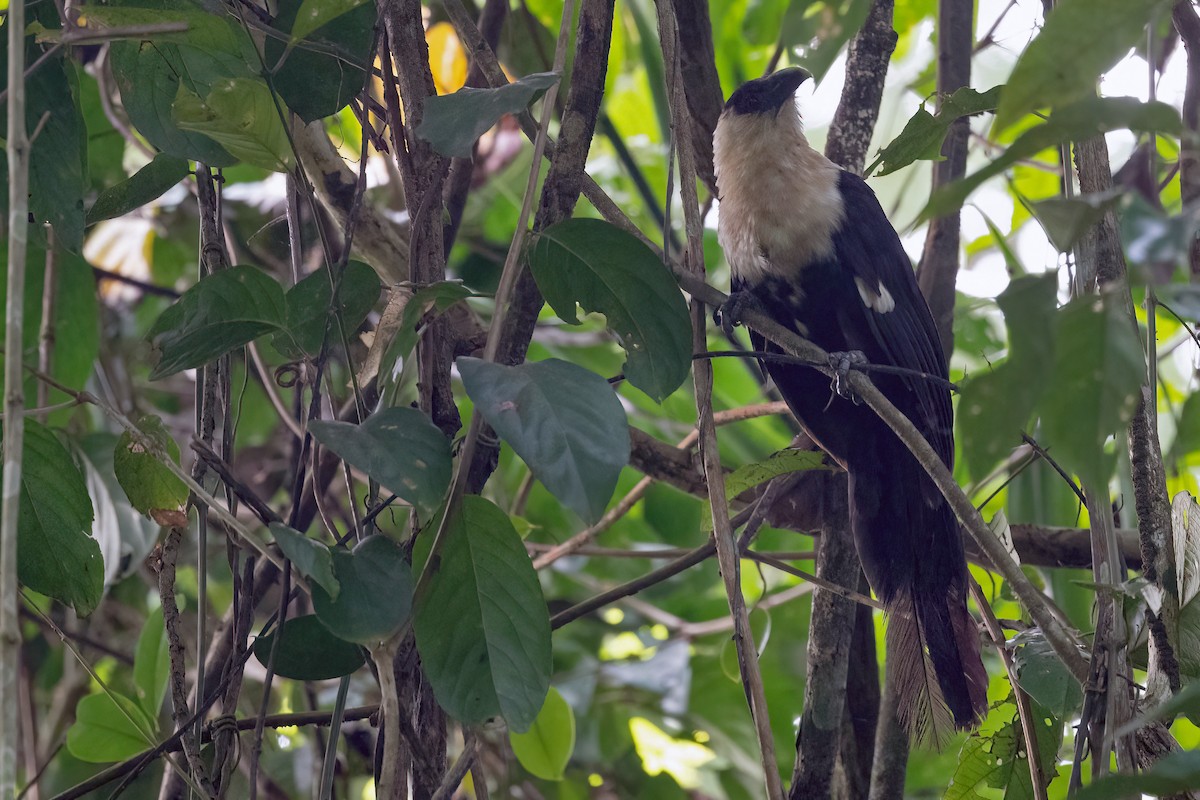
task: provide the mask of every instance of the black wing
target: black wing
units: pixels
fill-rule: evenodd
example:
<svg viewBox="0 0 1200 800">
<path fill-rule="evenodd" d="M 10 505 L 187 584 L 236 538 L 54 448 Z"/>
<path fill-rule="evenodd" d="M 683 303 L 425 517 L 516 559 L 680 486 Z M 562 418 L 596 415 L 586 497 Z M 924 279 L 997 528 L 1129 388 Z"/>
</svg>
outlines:
<svg viewBox="0 0 1200 800">
<path fill-rule="evenodd" d="M 862 305 L 870 332 L 893 366 L 916 370 L 942 378 L 948 378 L 947 365 L 932 316 L 917 283 L 910 261 L 896 233 L 873 192 L 861 177 L 849 172 L 841 172 L 838 188 L 844 202 L 845 220 L 834 237 L 835 258 L 848 277 L 861 279 L 869 288 L 883 286 L 894 300 L 894 309 L 883 313 Z M 918 416 L 913 420 L 948 467 L 953 465 L 953 413 L 949 389 L 919 377 L 905 376 L 902 383 L 916 395 Z"/>
</svg>

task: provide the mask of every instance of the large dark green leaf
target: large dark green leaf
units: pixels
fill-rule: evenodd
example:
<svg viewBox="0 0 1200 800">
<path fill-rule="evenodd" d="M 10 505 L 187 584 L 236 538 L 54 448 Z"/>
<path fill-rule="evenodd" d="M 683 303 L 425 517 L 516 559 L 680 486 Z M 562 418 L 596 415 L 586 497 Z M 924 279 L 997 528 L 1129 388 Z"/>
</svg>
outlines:
<svg viewBox="0 0 1200 800">
<path fill-rule="evenodd" d="M 452 94 L 427 98 L 423 119 L 416 129 L 417 136 L 429 142 L 437 152 L 448 156 L 466 158 L 470 157 L 474 142 L 504 115 L 519 113 L 560 79 L 559 74 L 546 72 L 529 75 L 522 79 L 498 88 L 481 89 L 466 87 Z"/>
<path fill-rule="evenodd" d="M 568 219 L 542 231 L 536 238 L 529 252 L 529 266 L 544 296 L 561 319 L 570 324 L 578 324 L 577 307 L 604 314 L 609 328 L 620 337 L 628 358 L 624 373 L 629 382 L 660 402 L 681 385 L 689 373 L 692 352 L 691 329 L 687 308 L 677 284 L 660 259 L 644 244 L 631 235 L 600 219 Z"/>
<path fill-rule="evenodd" d="M 630 443 L 625 412 L 606 380 L 583 368 L 555 359 L 511 367 L 465 357 L 457 359 L 458 370 L 476 409 L 525 462 L 550 492 L 590 523 L 595 522 L 604 512 L 622 468 L 629 462 Z"/>
<path fill-rule="evenodd" d="M 465 724 L 477 724 L 501 713 L 511 729 L 522 733 L 530 728 L 543 705 L 549 684 L 551 653 L 549 617 L 538 579 L 520 538 L 506 514 L 483 497 L 467 495 L 458 513 L 450 521 L 429 588 L 415 612 L 414 627 L 423 666 L 441 706 Z M 420 537 L 414 559 L 428 558 L 430 536 Z"/>
<path fill-rule="evenodd" d="M 897 137 L 880 151 L 876 159 L 866 170 L 866 174 L 887 175 L 911 164 L 917 160 L 943 160 L 941 149 L 950 125 L 960 117 L 994 110 L 1002 87 L 995 87 L 982 93 L 964 86 L 945 99 L 936 114 L 930 114 L 922 105 Z"/>
<path fill-rule="evenodd" d="M 376 8 L 372 0 L 350 0 L 346 2 L 323 2 L 288 0 L 280 4 L 273 26 L 282 36 L 267 36 L 265 43 L 265 60 L 273 68 L 272 84 L 290 109 L 308 123 L 338 112 L 363 88 L 374 35 Z"/>
<path fill-rule="evenodd" d="M 87 213 L 87 224 L 91 225 L 100 221 L 121 216 L 157 198 L 183 180 L 191 170 L 186 159 L 160 153 L 128 179 L 102 192 Z"/>
<path fill-rule="evenodd" d="M 305 681 L 329 680 L 353 673 L 364 663 L 365 658 L 361 648 L 330 633 L 314 614 L 285 620 L 282 630 L 282 638 L 278 644 L 273 665 L 275 673 L 282 677 Z M 279 631 L 273 632 L 254 641 L 253 650 L 255 656 L 265 667 L 269 662 Z"/>
<path fill-rule="evenodd" d="M 1144 795 L 1163 797 L 1181 794 L 1200 787 L 1200 750 L 1184 750 L 1166 755 L 1141 774 L 1135 775 L 1123 774 L 1109 776 L 1083 789 L 1077 796 L 1079 800 L 1117 800 Z"/>
<path fill-rule="evenodd" d="M 1051 242 L 1061 253 L 1068 253 L 1085 233 L 1111 209 L 1123 195 L 1125 189 L 1117 188 L 1109 191 L 1069 198 L 1056 197 L 1030 204 L 1030 211 L 1042 226 Z"/>
<path fill-rule="evenodd" d="M 1055 111 L 1046 121 L 1022 133 L 1004 152 L 978 171 L 935 192 L 920 216 L 925 219 L 941 216 L 959 207 L 970 193 L 987 179 L 999 174 L 1019 161 L 1066 141 L 1087 139 L 1113 130 L 1127 128 L 1136 132 L 1157 132 L 1165 134 L 1178 134 L 1181 128 L 1179 114 L 1172 106 L 1158 102 L 1143 103 L 1131 97 L 1088 98 Z"/>
<path fill-rule="evenodd" d="M 86 127 L 79 107 L 78 86 L 74 70 L 62 51 L 49 57 L 25 79 L 25 124 L 27 133 L 32 137 L 29 158 L 29 210 L 33 223 L 30 233 L 30 241 L 45 242 L 41 224 L 49 223 L 53 226 L 55 241 L 73 253 L 81 252 L 84 230 L 83 197 L 86 184 Z M 0 209 L 7 218 L 9 175 L 6 156 L 0 153 L 0 178 L 5 189 L 5 196 L 0 199 Z M 43 49 L 29 38 L 26 53 L 26 64 L 32 64 L 43 55 Z M 0 125 L 8 126 L 6 109 L 0 109 Z M 0 80 L 7 81 L 7 64 L 0 66 Z"/>
<path fill-rule="evenodd" d="M 126 431 L 121 436 L 114 450 L 114 472 L 131 505 L 140 512 L 153 517 L 155 511 L 179 511 L 188 499 L 189 489 L 160 459 Z M 138 428 L 167 456 L 178 465 L 180 455 L 179 447 L 158 417 L 148 414 L 137 421 Z"/>
<path fill-rule="evenodd" d="M 84 479 L 68 452 L 50 430 L 29 418 L 24 423 L 24 452 L 21 479 L 17 571 L 21 584 L 72 606 L 81 617 L 90 614 L 102 598 L 104 568 L 98 543 L 90 534 L 93 518 L 93 510 Z"/>
<path fill-rule="evenodd" d="M 331 341 L 336 342 L 337 337 L 332 310 L 332 287 L 328 270 L 322 269 L 309 275 L 292 287 L 286 294 L 287 314 L 287 332 L 274 336 L 274 344 L 281 353 L 290 358 L 318 355 L 328 327 Z M 347 336 L 352 335 L 379 299 L 380 283 L 376 272 L 360 261 L 349 261 L 343 273 L 338 293 L 339 299 L 338 308 Z"/>
<path fill-rule="evenodd" d="M 373 645 L 387 638 L 404 624 L 410 616 L 412 600 L 412 583 L 411 570 L 399 545 L 384 535 L 374 535 L 359 543 L 352 552 L 338 550 L 333 552 L 333 572 L 340 587 L 335 600 L 317 584 L 312 587 L 313 606 L 322 624 L 339 639 L 366 645 Z"/>
<path fill-rule="evenodd" d="M 1172 5 L 1164 0 L 1062 0 L 1053 7 L 1037 37 L 1023 50 L 1002 94 L 996 116 L 996 129 L 1002 130 L 1014 123 L 1027 113 L 1073 101 L 1093 92 L 1100 75 L 1114 65 L 1145 37 L 1145 29 L 1158 11 Z"/>
<path fill-rule="evenodd" d="M 1079 298 L 1060 310 L 1057 328 L 1057 352 L 1050 380 L 1039 404 L 1045 441 L 1057 459 L 1092 486 L 1105 485 L 1107 474 L 1103 459 L 1105 441 L 1129 420 L 1133 413 L 1146 370 L 1142 348 L 1134 327 L 1120 303 L 1110 296 L 1103 299 L 1093 297 Z"/>
<path fill-rule="evenodd" d="M 1021 688 L 1057 719 L 1067 718 L 1077 711 L 1083 698 L 1082 687 L 1061 661 L 1040 631 L 1033 629 L 1022 633 L 1012 639 L 1013 655 Z"/>
<path fill-rule="evenodd" d="M 315 438 L 351 465 L 365 472 L 390 491 L 417 507 L 423 513 L 430 514 L 440 505 L 451 477 L 452 461 L 449 441 L 424 413 L 416 409 L 397 407 L 378 411 L 360 425 L 333 421 L 315 421 L 309 426 Z"/>
<path fill-rule="evenodd" d="M 276 281 L 261 270 L 248 266 L 236 266 L 212 274 L 202 279 L 159 317 L 148 334 L 161 356 L 151 375 L 151 379 L 158 379 L 185 369 L 198 367 L 285 325 L 286 315 L 284 293 Z"/>
<path fill-rule="evenodd" d="M 1057 280 L 1054 274 L 1019 277 L 996 299 L 1005 315 L 1010 341 L 1010 353 L 1007 360 L 986 371 L 975 374 L 964 384 L 958 408 L 958 423 L 964 456 L 973 476 L 980 479 L 1018 443 L 1053 367 L 1054 332 Z"/>
</svg>

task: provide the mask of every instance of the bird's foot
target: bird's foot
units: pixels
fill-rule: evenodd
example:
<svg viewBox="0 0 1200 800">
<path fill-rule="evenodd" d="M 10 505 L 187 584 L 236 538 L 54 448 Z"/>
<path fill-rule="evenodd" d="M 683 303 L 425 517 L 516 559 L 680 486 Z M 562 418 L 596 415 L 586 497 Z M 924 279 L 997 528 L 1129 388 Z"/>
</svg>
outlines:
<svg viewBox="0 0 1200 800">
<path fill-rule="evenodd" d="M 734 335 L 733 329 L 741 324 L 743 316 L 747 310 L 760 309 L 761 305 L 756 297 L 750 291 L 732 291 L 725 303 L 713 311 L 714 322 L 721 327 L 727 337 L 732 339 Z"/>
<path fill-rule="evenodd" d="M 829 364 L 834 370 L 834 374 L 830 389 L 838 396 L 858 404 L 862 401 L 851 387 L 848 378 L 851 368 L 869 363 L 864 353 L 859 350 L 828 353 Z"/>
</svg>

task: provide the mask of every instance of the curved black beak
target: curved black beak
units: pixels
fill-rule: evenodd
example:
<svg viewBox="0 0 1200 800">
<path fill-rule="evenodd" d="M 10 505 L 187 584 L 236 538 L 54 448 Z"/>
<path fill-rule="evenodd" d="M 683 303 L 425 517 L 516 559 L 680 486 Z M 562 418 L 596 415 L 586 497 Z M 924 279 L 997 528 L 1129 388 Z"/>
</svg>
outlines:
<svg viewBox="0 0 1200 800">
<path fill-rule="evenodd" d="M 768 107 L 778 109 L 788 99 L 792 97 L 801 85 L 812 77 L 811 73 L 802 67 L 790 67 L 778 71 L 767 77 L 761 79 L 764 98 Z"/>
</svg>

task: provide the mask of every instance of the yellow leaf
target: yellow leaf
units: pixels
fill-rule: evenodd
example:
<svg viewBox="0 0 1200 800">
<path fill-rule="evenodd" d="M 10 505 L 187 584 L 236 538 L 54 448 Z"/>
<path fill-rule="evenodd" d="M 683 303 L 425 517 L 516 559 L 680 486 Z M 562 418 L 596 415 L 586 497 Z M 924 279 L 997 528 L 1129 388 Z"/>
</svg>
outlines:
<svg viewBox="0 0 1200 800">
<path fill-rule="evenodd" d="M 468 64 L 465 52 L 451 24 L 446 22 L 439 22 L 430 27 L 425 33 L 429 51 L 430 66 L 435 86 L 439 95 L 455 92 L 465 84 Z"/>
</svg>

